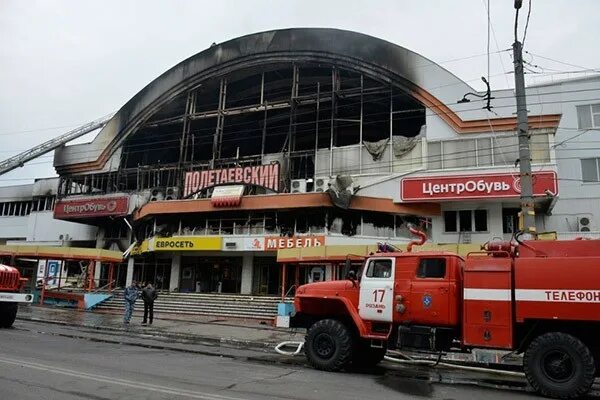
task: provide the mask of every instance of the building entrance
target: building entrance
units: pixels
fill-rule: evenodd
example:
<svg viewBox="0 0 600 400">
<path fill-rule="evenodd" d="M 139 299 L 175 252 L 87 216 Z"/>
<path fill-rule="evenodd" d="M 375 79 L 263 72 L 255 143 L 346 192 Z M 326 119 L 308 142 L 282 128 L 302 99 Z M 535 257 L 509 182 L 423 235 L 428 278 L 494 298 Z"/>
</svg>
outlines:
<svg viewBox="0 0 600 400">
<path fill-rule="evenodd" d="M 218 257 L 190 257 L 182 256 L 181 261 L 181 265 L 180 292 L 187 292 L 216 293 L 240 293 L 241 286 L 242 257 L 230 257 L 226 258 Z"/>
<path fill-rule="evenodd" d="M 152 283 L 157 290 L 168 290 L 169 288 L 171 265 L 171 258 L 160 258 L 150 255 L 143 258 L 136 258 L 134 264 L 133 280 L 142 283 Z M 117 272 L 117 278 L 119 276 Z"/>
</svg>

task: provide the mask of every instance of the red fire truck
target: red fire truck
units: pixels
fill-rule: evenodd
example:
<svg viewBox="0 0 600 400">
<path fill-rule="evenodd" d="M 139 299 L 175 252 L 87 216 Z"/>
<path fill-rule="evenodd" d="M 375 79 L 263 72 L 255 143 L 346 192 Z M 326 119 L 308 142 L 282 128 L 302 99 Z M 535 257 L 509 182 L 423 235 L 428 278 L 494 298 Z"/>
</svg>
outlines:
<svg viewBox="0 0 600 400">
<path fill-rule="evenodd" d="M 347 280 L 313 283 L 299 287 L 295 297 L 292 326 L 308 328 L 304 346 L 307 359 L 315 368 L 330 371 L 340 370 L 352 363 L 363 366 L 374 365 L 383 359 L 387 349 L 424 349 L 437 352 L 483 348 L 522 352 L 524 372 L 532 387 L 543 395 L 560 398 L 575 398 L 589 391 L 599 368 L 600 356 L 600 240 L 550 241 L 520 241 L 487 243 L 481 252 L 471 253 L 464 258 L 454 253 L 437 251 L 411 251 L 413 246 L 425 243 L 425 234 L 412 229 L 421 238 L 410 243 L 406 252 L 379 252 L 367 257 L 359 274 L 350 273 Z"/>
<path fill-rule="evenodd" d="M 19 272 L 16 268 L 0 264 L 0 328 L 8 328 L 12 326 L 16 317 L 19 303 L 31 303 L 34 297 L 30 294 L 20 293 L 22 287 L 28 279 L 21 277 Z"/>
</svg>

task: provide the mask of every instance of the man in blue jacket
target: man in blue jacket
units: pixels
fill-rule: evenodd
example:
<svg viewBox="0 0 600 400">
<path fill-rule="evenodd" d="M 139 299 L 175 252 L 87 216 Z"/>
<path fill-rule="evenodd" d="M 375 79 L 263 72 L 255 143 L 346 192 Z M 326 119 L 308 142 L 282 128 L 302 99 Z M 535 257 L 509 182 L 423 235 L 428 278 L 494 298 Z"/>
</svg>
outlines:
<svg viewBox="0 0 600 400">
<path fill-rule="evenodd" d="M 136 281 L 132 281 L 132 284 L 128 287 L 125 288 L 124 292 L 125 308 L 124 323 L 129 324 L 132 314 L 134 310 L 136 300 L 139 296 L 138 286 Z"/>
</svg>

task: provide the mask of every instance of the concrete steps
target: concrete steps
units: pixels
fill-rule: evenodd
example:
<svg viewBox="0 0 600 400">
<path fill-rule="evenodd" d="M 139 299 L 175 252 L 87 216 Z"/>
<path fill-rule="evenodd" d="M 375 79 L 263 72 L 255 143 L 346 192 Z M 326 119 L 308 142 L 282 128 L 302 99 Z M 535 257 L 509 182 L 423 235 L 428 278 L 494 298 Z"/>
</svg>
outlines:
<svg viewBox="0 0 600 400">
<path fill-rule="evenodd" d="M 269 297 L 245 295 L 225 294 L 181 293 L 159 293 L 159 297 L 155 300 L 154 309 L 155 313 L 168 314 L 186 314 L 209 315 L 240 318 L 273 319 L 277 314 L 277 304 L 281 301 L 281 297 Z M 124 305 L 123 292 L 115 292 L 113 297 L 95 308 L 99 311 L 124 311 Z M 143 301 L 138 299 L 136 312 L 143 311 Z"/>
</svg>

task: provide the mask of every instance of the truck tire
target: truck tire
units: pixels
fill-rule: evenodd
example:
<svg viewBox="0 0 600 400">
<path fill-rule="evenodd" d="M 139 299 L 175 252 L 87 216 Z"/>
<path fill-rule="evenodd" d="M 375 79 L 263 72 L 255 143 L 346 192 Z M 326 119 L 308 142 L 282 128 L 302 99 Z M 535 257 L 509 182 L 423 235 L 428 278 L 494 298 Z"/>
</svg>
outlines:
<svg viewBox="0 0 600 400">
<path fill-rule="evenodd" d="M 13 324 L 16 318 L 18 306 L 17 303 L 7 302 L 0 302 L 0 328 L 10 328 Z"/>
<path fill-rule="evenodd" d="M 316 369 L 328 371 L 338 371 L 346 367 L 352 359 L 353 345 L 353 336 L 347 327 L 340 321 L 332 319 L 324 319 L 316 322 L 309 329 L 305 339 L 305 354 L 310 364 Z"/>
<path fill-rule="evenodd" d="M 578 397 L 588 392 L 593 384 L 595 375 L 595 364 L 593 356 L 587 346 L 576 337 L 565 333 L 554 332 L 544 334 L 534 339 L 525 352 L 523 363 L 526 377 L 533 389 L 545 396 L 563 399 L 569 399 Z"/>
<path fill-rule="evenodd" d="M 367 367 L 372 367 L 376 365 L 382 361 L 387 351 L 387 347 L 379 348 L 375 348 L 371 347 L 369 342 L 361 340 L 356 345 L 354 349 L 353 357 L 352 362 L 353 366 L 360 368 Z"/>
</svg>

